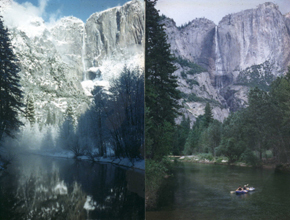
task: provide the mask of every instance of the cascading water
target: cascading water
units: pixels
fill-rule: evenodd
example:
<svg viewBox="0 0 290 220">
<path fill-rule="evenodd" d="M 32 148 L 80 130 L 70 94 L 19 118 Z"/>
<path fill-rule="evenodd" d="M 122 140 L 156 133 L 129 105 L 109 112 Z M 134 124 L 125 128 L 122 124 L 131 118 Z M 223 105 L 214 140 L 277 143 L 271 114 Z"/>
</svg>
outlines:
<svg viewBox="0 0 290 220">
<path fill-rule="evenodd" d="M 216 54 L 215 65 L 216 75 L 223 75 L 223 69 L 221 56 L 219 46 L 218 41 L 217 26 L 215 26 L 215 56 Z"/>
<path fill-rule="evenodd" d="M 83 80 L 85 81 L 87 79 L 86 74 L 86 63 L 85 61 L 86 51 L 85 35 L 86 36 L 85 28 L 84 26 L 83 37 L 82 52 L 82 56 L 83 72 Z"/>
<path fill-rule="evenodd" d="M 219 47 L 218 39 L 217 26 L 215 26 L 215 85 L 218 89 L 219 91 L 223 86 L 223 68 L 221 55 Z"/>
</svg>

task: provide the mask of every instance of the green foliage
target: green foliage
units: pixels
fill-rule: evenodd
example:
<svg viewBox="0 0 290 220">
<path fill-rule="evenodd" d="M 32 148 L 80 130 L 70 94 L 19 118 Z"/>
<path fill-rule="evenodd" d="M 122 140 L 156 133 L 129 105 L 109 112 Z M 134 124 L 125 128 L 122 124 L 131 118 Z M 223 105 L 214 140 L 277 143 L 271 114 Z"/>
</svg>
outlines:
<svg viewBox="0 0 290 220">
<path fill-rule="evenodd" d="M 182 66 L 183 67 L 188 67 L 191 69 L 185 73 L 192 75 L 199 73 L 204 72 L 207 70 L 197 64 L 181 57 L 180 56 L 176 58 L 176 62 Z"/>
<path fill-rule="evenodd" d="M 254 154 L 251 150 L 247 148 L 242 154 L 240 160 L 245 162 L 250 165 L 254 166 L 258 166 L 260 163 L 260 161 Z"/>
<path fill-rule="evenodd" d="M 199 143 L 201 135 L 205 128 L 204 127 L 204 115 L 202 115 L 197 118 L 192 128 L 189 132 L 189 135 L 186 141 L 183 153 L 186 155 L 188 155 L 192 154 L 197 151 L 199 151 L 199 147 L 200 147 Z"/>
<path fill-rule="evenodd" d="M 191 90 L 193 87 L 193 85 L 198 85 L 199 87 L 199 84 L 196 80 L 192 79 L 186 79 L 186 83 L 190 86 Z"/>
<path fill-rule="evenodd" d="M 264 158 L 270 158 L 274 157 L 275 161 L 279 163 L 290 163 L 290 72 L 290 68 L 286 75 L 278 78 L 272 83 L 268 92 L 264 91 L 257 87 L 251 89 L 248 96 L 248 107 L 231 114 L 228 118 L 224 120 L 223 124 L 213 119 L 210 105 L 207 103 L 204 115 L 198 118 L 190 131 L 186 141 L 183 154 L 203 153 L 208 153 L 214 156 L 218 155 L 227 156 L 229 164 L 239 161 L 243 161 L 253 166 L 259 166 Z M 196 100 L 195 94 L 190 97 L 182 93 L 183 99 Z"/>
<path fill-rule="evenodd" d="M 221 154 L 227 157 L 228 157 L 229 164 L 237 161 L 240 160 L 241 156 L 245 150 L 246 148 L 246 146 L 244 142 L 240 141 L 238 141 L 234 138 L 231 138 L 227 139 L 222 139 L 222 141 L 220 145 L 217 150 L 219 154 Z"/>
<path fill-rule="evenodd" d="M 187 77 L 186 73 L 183 71 L 181 71 L 181 77 L 184 79 L 188 78 Z"/>
<path fill-rule="evenodd" d="M 198 154 L 200 160 L 206 160 L 213 161 L 214 160 L 214 156 L 210 153 L 202 153 Z"/>
<path fill-rule="evenodd" d="M 209 103 L 207 103 L 205 107 L 205 111 L 204 115 L 205 119 L 204 124 L 205 122 L 205 127 L 208 127 L 213 120 L 213 116 L 211 107 Z"/>
<path fill-rule="evenodd" d="M 173 163 L 169 161 L 168 157 L 163 157 L 160 161 L 156 161 L 151 159 L 146 159 L 145 164 L 146 168 L 145 173 L 145 182 L 146 182 L 145 186 L 146 196 L 151 202 L 152 203 L 156 203 L 158 192 L 159 191 L 165 176 L 170 175 L 171 175 Z M 146 202 L 150 203 L 149 201 Z M 150 206 L 149 203 L 148 206 Z"/>
<path fill-rule="evenodd" d="M 268 91 L 271 83 L 275 80 L 275 76 L 270 72 L 273 68 L 269 61 L 266 61 L 265 63 L 258 65 L 254 65 L 245 69 L 246 70 L 241 71 L 237 78 L 237 84 L 241 85 L 245 85 L 251 87 L 257 87 L 265 91 Z"/>
<path fill-rule="evenodd" d="M 196 96 L 196 94 L 192 93 L 188 95 L 187 100 L 191 102 L 200 102 L 204 101 L 204 99 L 200 97 Z"/>
<path fill-rule="evenodd" d="M 146 20 L 145 65 L 145 99 L 146 111 L 145 118 L 146 128 L 145 139 L 146 157 L 149 158 L 159 160 L 170 152 L 172 147 L 172 139 L 174 130 L 175 122 L 174 120 L 178 114 L 178 110 L 180 107 L 177 100 L 181 98 L 178 90 L 177 77 L 172 74 L 177 68 L 172 64 L 175 60 L 170 51 L 170 46 L 167 42 L 167 37 L 164 29 L 164 25 L 160 23 L 161 19 L 155 7 L 156 1 L 146 0 Z"/>
<path fill-rule="evenodd" d="M 175 128 L 173 143 L 173 148 L 172 153 L 175 155 L 180 155 L 184 149 L 185 144 L 190 130 L 190 120 L 188 117 L 187 120 L 183 114 L 182 120 L 180 124 L 181 125 L 176 125 Z"/>
</svg>

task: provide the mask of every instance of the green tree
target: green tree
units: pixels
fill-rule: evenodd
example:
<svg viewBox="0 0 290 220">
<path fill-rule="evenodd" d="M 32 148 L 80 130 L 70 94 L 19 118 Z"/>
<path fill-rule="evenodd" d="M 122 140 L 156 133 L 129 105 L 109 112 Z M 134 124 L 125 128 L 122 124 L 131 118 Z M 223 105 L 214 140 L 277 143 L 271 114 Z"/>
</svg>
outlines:
<svg viewBox="0 0 290 220">
<path fill-rule="evenodd" d="M 211 107 L 209 103 L 206 103 L 205 109 L 204 118 L 205 127 L 207 128 L 213 120 L 213 116 Z"/>
<path fill-rule="evenodd" d="M 171 55 L 170 46 L 167 42 L 167 37 L 160 17 L 157 10 L 155 8 L 156 0 L 146 0 L 146 31 L 145 54 L 145 98 L 146 112 L 145 119 L 146 132 L 145 136 L 146 144 L 146 158 L 153 158 L 159 160 L 165 155 L 172 151 L 172 144 L 171 140 L 173 135 L 175 122 L 174 121 L 178 114 L 178 100 L 180 97 L 179 91 L 177 89 L 177 77 L 172 74 L 177 68 L 173 65 L 174 57 Z"/>
<path fill-rule="evenodd" d="M 209 126 L 207 130 L 208 136 L 208 141 L 207 139 L 208 145 L 208 147 L 211 152 L 213 156 L 216 156 L 216 150 L 219 145 L 221 140 L 222 124 L 222 123 L 217 120 L 213 120 L 213 121 Z"/>
<path fill-rule="evenodd" d="M 18 62 L 14 53 L 9 37 L 8 29 L 4 27 L 2 17 L 0 17 L 0 140 L 2 140 L 4 134 L 8 135 L 13 137 L 13 131 L 19 128 L 22 124 L 18 118 L 18 113 L 23 112 L 21 108 L 25 105 L 21 102 L 23 96 L 23 92 L 21 91 L 19 82 L 20 80 Z"/>
<path fill-rule="evenodd" d="M 190 120 L 189 118 L 185 118 L 184 114 L 182 117 L 181 123 L 180 124 L 175 126 L 174 139 L 173 144 L 173 154 L 178 155 L 183 152 L 187 137 L 188 137 L 190 129 Z"/>
<path fill-rule="evenodd" d="M 269 115 L 268 122 L 272 130 L 271 135 L 271 143 L 273 154 L 276 158 L 277 161 L 285 163 L 285 162 L 289 163 L 290 161 L 290 119 L 290 76 L 290 68 L 285 76 L 279 77 L 271 84 L 270 92 L 269 97 L 270 95 L 270 101 L 272 104 L 272 111 Z"/>
<path fill-rule="evenodd" d="M 196 120 L 190 131 L 185 143 L 184 152 L 185 155 L 190 155 L 194 153 L 194 151 L 198 151 L 199 150 L 198 145 L 201 134 L 204 129 L 204 115 L 200 115 Z"/>
<path fill-rule="evenodd" d="M 248 136 L 246 137 L 249 141 L 248 140 L 248 145 L 252 147 L 252 149 L 258 151 L 260 160 L 262 160 L 262 153 L 267 147 L 271 134 L 271 126 L 269 126 L 269 117 L 271 117 L 272 111 L 271 112 L 272 106 L 269 97 L 268 93 L 259 89 L 259 88 L 255 87 L 254 89 L 250 90 L 248 100 L 249 98 L 249 106 L 245 112 L 247 115 L 246 120 L 246 124 L 245 128 L 248 128 L 247 132 Z"/>
<path fill-rule="evenodd" d="M 227 118 L 225 120 L 223 124 L 221 143 L 217 149 L 217 153 L 228 157 L 230 163 L 239 160 L 241 156 L 245 150 L 247 146 L 247 145 L 244 140 L 245 140 L 248 135 L 248 134 L 245 129 L 245 120 L 247 115 L 246 115 L 244 111 L 239 111 L 241 112 L 236 112 L 232 114 Z"/>
</svg>

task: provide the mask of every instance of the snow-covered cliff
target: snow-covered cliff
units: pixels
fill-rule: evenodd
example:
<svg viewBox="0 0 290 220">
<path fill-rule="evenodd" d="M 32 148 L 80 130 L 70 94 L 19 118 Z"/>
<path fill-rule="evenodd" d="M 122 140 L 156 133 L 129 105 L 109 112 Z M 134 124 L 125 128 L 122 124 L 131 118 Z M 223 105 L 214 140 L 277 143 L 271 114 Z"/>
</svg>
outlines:
<svg viewBox="0 0 290 220">
<path fill-rule="evenodd" d="M 40 124 L 44 124 L 53 117 L 55 123 L 61 123 L 64 118 L 64 114 L 68 107 L 71 106 L 75 117 L 79 116 L 87 108 L 90 103 L 90 92 L 94 85 L 99 85 L 108 86 L 110 80 L 118 75 L 126 64 L 130 68 L 144 68 L 144 57 L 143 53 L 144 41 L 144 3 L 140 0 L 133 0 L 121 6 L 115 7 L 102 12 L 98 12 L 90 16 L 86 23 L 79 19 L 74 17 L 64 17 L 52 25 L 48 25 L 39 17 L 30 17 L 22 23 L 13 22 L 8 15 L 11 8 L 11 1 L 6 0 L 0 3 L 1 12 L 4 22 L 8 27 L 11 34 L 11 40 L 21 68 L 21 84 L 25 93 L 24 102 L 29 99 L 33 101 L 36 115 L 36 119 Z"/>
</svg>

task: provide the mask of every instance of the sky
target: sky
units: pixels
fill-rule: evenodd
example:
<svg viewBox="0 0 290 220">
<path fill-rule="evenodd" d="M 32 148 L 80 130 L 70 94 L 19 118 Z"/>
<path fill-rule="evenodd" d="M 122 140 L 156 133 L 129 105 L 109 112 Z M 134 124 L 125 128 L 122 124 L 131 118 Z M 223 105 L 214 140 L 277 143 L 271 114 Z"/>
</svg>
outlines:
<svg viewBox="0 0 290 220">
<path fill-rule="evenodd" d="M 79 18 L 85 22 L 89 17 L 93 13 L 105 10 L 116 6 L 120 6 L 129 1 L 130 0 L 13 0 L 15 3 L 31 12 L 33 8 L 37 15 L 43 18 L 45 22 L 47 22 L 58 19 L 65 16 L 73 16 Z"/>
<path fill-rule="evenodd" d="M 290 0 L 158 0 L 156 7 L 160 12 L 160 14 L 163 14 L 175 21 L 177 26 L 179 26 L 193 20 L 193 19 L 205 17 L 217 24 L 220 22 L 223 17 L 231 13 L 235 13 L 244 10 L 254 8 L 260 4 L 267 2 L 272 2 L 278 5 L 280 11 L 284 14 L 290 12 Z"/>
</svg>

